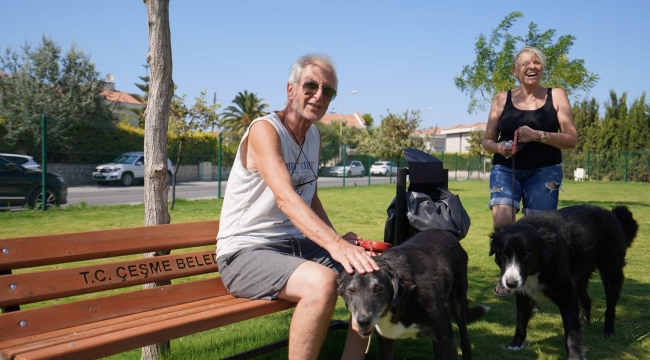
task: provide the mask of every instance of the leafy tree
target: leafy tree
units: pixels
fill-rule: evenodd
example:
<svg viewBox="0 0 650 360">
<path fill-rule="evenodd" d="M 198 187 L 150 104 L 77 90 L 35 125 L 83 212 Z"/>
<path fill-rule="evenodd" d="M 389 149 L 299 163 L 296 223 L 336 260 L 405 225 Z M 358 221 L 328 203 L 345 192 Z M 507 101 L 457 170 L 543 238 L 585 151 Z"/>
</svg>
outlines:
<svg viewBox="0 0 650 360">
<path fill-rule="evenodd" d="M 48 117 L 48 151 L 54 151 L 69 148 L 72 128 L 88 127 L 112 127 L 115 119 L 100 94 L 103 84 L 93 62 L 88 55 L 77 49 L 74 45 L 64 54 L 59 46 L 50 38 L 43 36 L 39 45 L 33 50 L 29 44 L 23 45 L 21 54 L 9 48 L 5 50 L 4 56 L 0 56 L 0 70 L 9 75 L 0 77 L 0 85 L 4 94 L 0 99 L 0 119 L 3 119 L 0 143 L 4 149 L 29 153 L 39 153 L 41 136 L 40 119 L 43 114 Z"/>
<path fill-rule="evenodd" d="M 482 145 L 482 141 L 484 136 L 485 131 L 481 129 L 470 130 L 470 136 L 468 140 L 469 145 L 466 148 L 468 152 L 468 158 L 473 157 L 479 157 L 479 164 L 483 164 L 485 170 L 485 158 L 488 153 L 485 150 Z M 483 173 L 484 177 L 485 175 L 484 171 Z"/>
<path fill-rule="evenodd" d="M 366 132 L 364 129 L 353 126 L 349 126 L 345 121 L 342 128 L 342 144 L 345 144 L 347 149 L 354 149 L 358 148 L 359 144 L 365 136 Z"/>
<path fill-rule="evenodd" d="M 467 147 L 468 154 L 473 157 L 478 155 L 482 159 L 487 153 L 482 146 L 482 142 L 484 135 L 485 131 L 481 129 L 478 129 L 470 131 L 470 136 L 468 140 L 469 145 Z"/>
<path fill-rule="evenodd" d="M 367 113 L 362 115 L 363 118 L 365 123 L 366 129 L 371 129 L 373 126 L 374 120 L 371 114 Z"/>
<path fill-rule="evenodd" d="M 584 99 L 572 107 L 572 111 L 574 116 L 574 120 L 578 135 L 578 143 L 575 148 L 567 151 L 573 151 L 579 153 L 585 151 L 592 151 L 596 150 L 598 140 L 600 120 L 599 115 L 599 106 L 595 98 L 591 98 L 590 100 Z"/>
<path fill-rule="evenodd" d="M 470 96 L 470 102 L 468 108 L 469 113 L 487 110 L 494 97 L 498 92 L 514 88 L 516 79 L 512 75 L 513 61 L 518 47 L 524 45 L 533 46 L 539 49 L 546 56 L 545 76 L 541 84 L 545 87 L 556 87 L 563 88 L 570 96 L 579 91 L 588 92 L 599 79 L 598 75 L 588 72 L 584 65 L 584 60 L 580 59 L 569 60 L 569 51 L 576 38 L 572 35 L 559 36 L 553 43 L 557 30 L 551 29 L 540 33 L 536 24 L 531 22 L 525 37 L 510 34 L 509 30 L 517 19 L 524 17 L 521 12 L 511 12 L 492 32 L 488 40 L 485 35 L 480 34 L 475 44 L 476 59 L 472 65 L 464 65 L 460 76 L 454 78 L 456 87 L 465 94 Z"/>
<path fill-rule="evenodd" d="M 180 166 L 182 150 L 185 141 L 192 136 L 193 132 L 204 130 L 217 123 L 218 119 L 217 110 L 220 105 L 216 104 L 208 105 L 205 99 L 206 92 L 204 89 L 199 97 L 195 97 L 195 104 L 189 108 L 185 105 L 185 95 L 181 96 L 174 95 L 170 111 L 169 126 L 168 131 L 176 135 L 179 140 L 178 145 L 176 166 L 173 176 L 171 209 L 174 210 L 175 198 L 176 175 Z"/>
<path fill-rule="evenodd" d="M 225 132 L 230 134 L 239 136 L 243 135 L 246 130 L 253 120 L 257 118 L 269 114 L 264 110 L 269 106 L 262 102 L 263 98 L 257 98 L 257 94 L 244 91 L 244 93 L 239 92 L 232 102 L 233 102 L 234 106 L 231 105 L 224 109 L 221 125 L 223 126 Z"/>
<path fill-rule="evenodd" d="M 424 139 L 416 134 L 415 130 L 419 127 L 421 120 L 419 110 L 403 111 L 402 114 L 392 114 L 388 109 L 388 115 L 381 118 L 381 125 L 359 143 L 359 150 L 373 156 L 384 159 L 396 158 L 398 163 L 403 154 L 403 150 L 409 148 L 415 148 L 420 150 L 424 150 Z"/>
<path fill-rule="evenodd" d="M 616 151 L 622 151 L 627 150 L 627 139 L 621 139 L 629 130 L 626 125 L 628 112 L 627 101 L 627 94 L 625 91 L 619 98 L 613 90 L 610 93 L 610 100 L 606 103 L 605 116 L 601 123 L 600 130 L 599 147 L 599 151 L 604 152 L 613 150 Z"/>
<path fill-rule="evenodd" d="M 335 120 L 328 124 L 325 124 L 319 121 L 315 123 L 321 134 L 321 144 L 322 146 L 319 166 L 321 166 L 333 159 L 339 160 L 340 155 L 339 151 L 343 149 L 338 144 L 345 144 L 348 149 L 356 149 L 366 133 L 363 129 L 352 126 L 347 126 L 347 122 L 343 122 L 341 128 L 341 121 Z"/>
<path fill-rule="evenodd" d="M 639 99 L 636 99 L 631 106 L 628 114 L 629 132 L 629 137 L 628 150 L 635 151 L 646 151 L 650 150 L 650 108 L 646 102 L 646 95 L 644 91 Z"/>
<path fill-rule="evenodd" d="M 323 166 L 330 160 L 338 158 L 339 146 L 338 148 L 339 140 L 339 122 L 332 122 L 328 124 L 322 123 L 320 120 L 314 123 L 319 130 L 321 135 L 321 146 L 320 161 L 319 168 Z"/>
</svg>

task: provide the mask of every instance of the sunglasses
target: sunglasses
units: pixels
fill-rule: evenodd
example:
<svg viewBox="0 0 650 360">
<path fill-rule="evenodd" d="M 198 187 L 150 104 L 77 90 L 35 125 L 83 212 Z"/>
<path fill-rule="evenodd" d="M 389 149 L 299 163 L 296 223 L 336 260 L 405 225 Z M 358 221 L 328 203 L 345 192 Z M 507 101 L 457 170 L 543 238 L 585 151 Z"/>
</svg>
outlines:
<svg viewBox="0 0 650 360">
<path fill-rule="evenodd" d="M 302 89 L 305 95 L 311 96 L 318 92 L 318 88 L 322 88 L 324 98 L 329 102 L 335 98 L 337 93 L 336 89 L 329 86 L 322 86 L 317 83 L 312 81 L 308 81 L 302 85 Z"/>
</svg>

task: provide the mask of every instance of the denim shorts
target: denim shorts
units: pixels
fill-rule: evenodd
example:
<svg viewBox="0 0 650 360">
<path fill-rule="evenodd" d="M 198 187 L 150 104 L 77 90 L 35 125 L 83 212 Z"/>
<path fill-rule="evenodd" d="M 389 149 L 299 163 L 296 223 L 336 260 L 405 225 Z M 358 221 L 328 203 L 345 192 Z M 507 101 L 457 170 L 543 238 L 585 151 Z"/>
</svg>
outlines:
<svg viewBox="0 0 650 360">
<path fill-rule="evenodd" d="M 490 200 L 488 205 L 491 210 L 493 205 L 512 205 L 514 194 L 514 205 L 518 212 L 520 208 L 520 200 L 524 208 L 523 213 L 527 214 L 534 211 L 549 210 L 557 209 L 559 198 L 559 193 L 563 176 L 562 168 L 562 164 L 559 164 L 550 166 L 528 170 L 523 170 L 515 169 L 514 191 L 513 189 L 512 168 L 501 165 L 493 165 L 490 176 Z"/>
<path fill-rule="evenodd" d="M 257 245 L 253 245 L 236 252 L 225 254 L 216 259 L 222 280 L 231 295 L 238 297 L 256 299 L 275 299 L 297 267 L 306 261 L 313 261 L 330 268 L 337 274 L 343 270 L 343 266 L 334 260 L 326 250 L 309 239 L 289 239 L 285 240 L 276 240 Z"/>
</svg>

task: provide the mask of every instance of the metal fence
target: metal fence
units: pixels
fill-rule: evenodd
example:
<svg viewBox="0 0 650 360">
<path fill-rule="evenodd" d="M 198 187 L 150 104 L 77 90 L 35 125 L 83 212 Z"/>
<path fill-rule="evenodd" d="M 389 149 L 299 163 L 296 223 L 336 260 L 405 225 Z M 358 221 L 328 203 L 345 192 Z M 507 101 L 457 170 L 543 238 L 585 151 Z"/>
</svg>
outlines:
<svg viewBox="0 0 650 360">
<path fill-rule="evenodd" d="M 120 181 L 102 186 L 91 177 L 93 172 L 102 162 L 110 162 L 124 152 L 142 150 L 135 148 L 130 148 L 123 151 L 98 151 L 91 149 L 81 151 L 65 152 L 47 151 L 44 156 L 40 154 L 29 154 L 39 163 L 46 162 L 47 170 L 62 175 L 69 187 L 68 198 L 68 205 L 84 204 L 91 205 L 133 203 L 141 203 L 143 199 L 143 187 L 136 182 L 131 186 L 125 186 Z M 224 144 L 220 141 L 213 144 L 214 151 L 198 152 L 189 143 L 181 154 L 179 163 L 175 145 L 169 147 L 169 158 L 177 169 L 175 198 L 192 199 L 223 196 L 236 149 L 238 144 Z M 576 169 L 583 169 L 584 179 L 591 181 L 615 181 L 650 182 L 650 152 L 610 152 L 604 153 L 563 151 L 563 167 L 565 179 L 573 179 Z M 400 167 L 409 166 L 404 158 L 381 159 L 354 151 L 343 145 L 339 156 L 339 143 L 324 144 L 318 166 L 319 186 L 358 186 L 378 184 L 395 183 L 395 175 L 392 171 L 386 176 L 370 175 L 370 167 L 377 161 L 392 161 Z M 491 157 L 470 156 L 462 153 L 449 153 L 443 152 L 431 154 L 443 162 L 443 168 L 448 170 L 448 180 L 488 180 L 491 167 Z M 330 171 L 336 164 L 342 162 L 360 161 L 364 169 L 363 176 L 350 177 L 347 173 L 333 176 Z M 0 177 L 0 186 L 7 179 Z"/>
</svg>

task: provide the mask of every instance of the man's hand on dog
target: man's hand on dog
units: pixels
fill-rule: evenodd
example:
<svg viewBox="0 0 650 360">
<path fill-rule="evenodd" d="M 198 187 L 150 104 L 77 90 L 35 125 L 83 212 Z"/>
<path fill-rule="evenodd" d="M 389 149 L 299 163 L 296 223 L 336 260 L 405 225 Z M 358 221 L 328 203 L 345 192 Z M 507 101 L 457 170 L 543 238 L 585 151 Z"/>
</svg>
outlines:
<svg viewBox="0 0 650 360">
<path fill-rule="evenodd" d="M 353 274 L 355 269 L 362 274 L 380 270 L 378 266 L 372 258 L 370 254 L 366 252 L 364 248 L 356 245 L 363 239 L 361 237 L 352 232 L 349 232 L 342 236 L 345 241 L 337 242 L 334 249 L 330 251 L 331 256 L 344 267 L 347 273 Z"/>
</svg>

